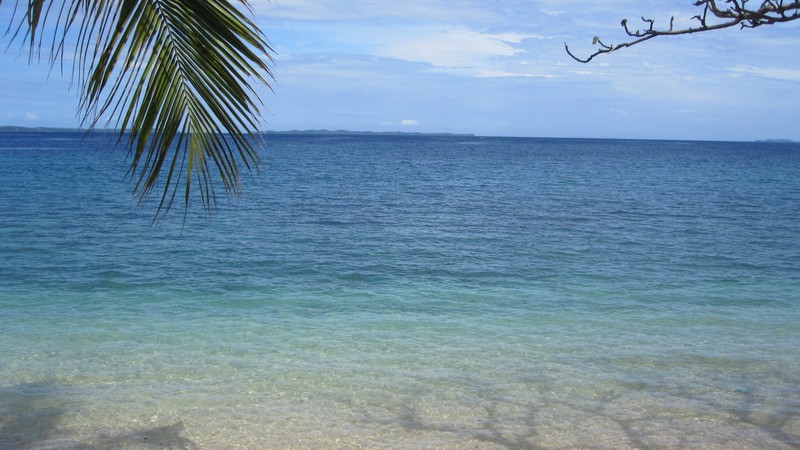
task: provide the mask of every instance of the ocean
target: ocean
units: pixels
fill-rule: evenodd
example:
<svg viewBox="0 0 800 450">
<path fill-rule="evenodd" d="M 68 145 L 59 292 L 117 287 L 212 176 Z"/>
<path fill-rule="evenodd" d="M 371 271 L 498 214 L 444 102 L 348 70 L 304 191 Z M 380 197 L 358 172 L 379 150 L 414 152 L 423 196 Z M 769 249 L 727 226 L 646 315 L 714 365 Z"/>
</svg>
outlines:
<svg viewBox="0 0 800 450">
<path fill-rule="evenodd" d="M 243 178 L 244 197 L 219 196 L 217 208 L 207 214 L 193 202 L 185 217 L 179 204 L 161 224 L 152 225 L 154 205 L 137 206 L 126 177 L 125 153 L 106 134 L 0 133 L 0 449 L 330 449 L 739 448 L 800 449 L 800 144 L 401 135 L 267 135 L 263 145 L 264 171 Z"/>
</svg>

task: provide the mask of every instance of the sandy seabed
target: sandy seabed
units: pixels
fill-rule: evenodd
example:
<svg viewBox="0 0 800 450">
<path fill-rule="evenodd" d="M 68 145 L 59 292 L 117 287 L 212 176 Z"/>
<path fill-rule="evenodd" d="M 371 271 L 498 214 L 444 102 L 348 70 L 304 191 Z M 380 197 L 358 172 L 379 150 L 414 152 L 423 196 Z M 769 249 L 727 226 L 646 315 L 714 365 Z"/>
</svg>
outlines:
<svg viewBox="0 0 800 450">
<path fill-rule="evenodd" d="M 327 398 L 297 398 L 297 402 L 277 400 L 271 404 L 228 405 L 215 409 L 208 399 L 202 405 L 170 404 L 163 402 L 139 402 L 96 405 L 84 404 L 75 411 L 76 404 L 38 394 L 0 410 L 0 449 L 358 449 L 424 449 L 649 448 L 790 449 L 800 446 L 800 417 L 778 418 L 778 412 L 753 411 L 722 404 L 700 411 L 696 401 L 674 399 L 657 401 L 654 397 L 632 391 L 627 393 L 599 395 L 593 399 L 568 400 L 555 393 L 540 395 L 538 404 L 531 398 L 452 398 L 444 401 L 427 398 L 399 400 L 392 405 L 377 406 L 374 402 Z M 142 411 L 143 406 L 155 407 L 156 413 Z"/>
</svg>

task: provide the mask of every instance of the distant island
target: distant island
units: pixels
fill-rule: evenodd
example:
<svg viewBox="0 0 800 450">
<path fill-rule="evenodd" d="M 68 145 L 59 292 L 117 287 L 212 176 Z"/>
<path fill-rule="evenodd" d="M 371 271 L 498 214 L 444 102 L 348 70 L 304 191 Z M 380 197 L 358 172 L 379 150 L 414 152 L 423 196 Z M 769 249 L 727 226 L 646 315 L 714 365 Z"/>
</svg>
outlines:
<svg viewBox="0 0 800 450">
<path fill-rule="evenodd" d="M 363 131 L 316 129 L 309 129 L 307 130 L 270 130 L 257 132 L 257 134 L 268 135 L 329 135 L 352 136 L 409 136 L 476 137 L 476 134 L 466 133 L 424 132 L 394 131 Z M 0 126 L 0 133 L 7 132 L 86 132 L 91 130 L 83 128 L 34 127 L 12 126 Z M 750 142 L 765 143 L 792 144 L 800 143 L 800 141 L 789 139 L 783 139 L 769 138 L 767 139 L 758 139 Z M 118 132 L 118 130 L 97 128 L 90 131 L 93 132 Z"/>
<path fill-rule="evenodd" d="M 766 139 L 762 140 L 756 140 L 756 142 L 767 143 L 793 143 L 798 142 L 790 139 L 789 139 Z"/>
<path fill-rule="evenodd" d="M 267 131 L 262 133 L 268 134 L 291 135 L 356 135 L 360 136 L 365 135 L 404 136 L 412 136 L 416 135 L 421 136 L 442 136 L 465 137 L 474 137 L 474 134 L 440 133 L 411 132 L 395 131 L 361 131 L 339 130 L 316 129 L 314 130 L 300 130 L 278 131 Z"/>
<path fill-rule="evenodd" d="M 85 129 L 73 128 L 65 128 L 43 127 L 33 127 L 11 126 L 0 126 L 0 132 L 71 132 L 86 131 Z"/>
<path fill-rule="evenodd" d="M 465 137 L 474 137 L 474 134 L 436 133 L 411 132 L 395 131 L 383 131 L 379 132 L 371 131 L 329 130 L 324 129 L 317 129 L 313 130 L 263 131 L 260 134 L 273 135 L 351 135 L 356 136 L 373 135 L 396 136 L 442 136 Z M 84 132 L 88 129 L 74 128 L 38 127 L 8 126 L 0 126 L 0 132 Z M 115 132 L 118 130 L 102 129 L 96 129 L 92 132 Z"/>
</svg>

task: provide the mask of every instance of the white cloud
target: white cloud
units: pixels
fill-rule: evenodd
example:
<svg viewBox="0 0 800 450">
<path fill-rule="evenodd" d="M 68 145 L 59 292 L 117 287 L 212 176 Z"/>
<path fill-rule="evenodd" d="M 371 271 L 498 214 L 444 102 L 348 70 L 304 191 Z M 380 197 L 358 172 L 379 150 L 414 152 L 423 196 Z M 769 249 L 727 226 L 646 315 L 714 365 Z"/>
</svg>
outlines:
<svg viewBox="0 0 800 450">
<path fill-rule="evenodd" d="M 518 33 L 486 33 L 477 31 L 461 26 L 447 28 L 427 29 L 419 29 L 402 39 L 392 39 L 377 50 L 384 56 L 410 61 L 425 62 L 437 67 L 452 68 L 466 68 L 482 66 L 486 65 L 487 61 L 497 58 L 508 58 L 523 54 L 523 50 L 514 45 L 520 43 L 525 39 L 536 38 L 537 36 Z"/>
<path fill-rule="evenodd" d="M 800 70 L 796 69 L 790 69 L 770 67 L 759 67 L 740 65 L 730 69 L 731 72 L 737 75 L 751 75 L 785 81 L 800 81 Z"/>
<path fill-rule="evenodd" d="M 250 3 L 256 12 L 272 19 L 281 19 L 311 21 L 359 21 L 390 18 L 395 19 L 428 20 L 440 21 L 444 16 L 450 20 L 475 19 L 486 19 L 490 16 L 495 15 L 485 2 L 461 0 L 456 7 L 448 0 L 407 0 L 403 2 L 388 2 L 384 0 L 352 0 L 345 2 L 338 0 L 251 0 Z"/>
<path fill-rule="evenodd" d="M 26 119 L 33 121 L 35 121 L 39 119 L 39 116 L 35 114 L 30 112 L 26 112 L 25 115 Z"/>
<path fill-rule="evenodd" d="M 562 11 L 551 9 L 544 9 L 540 11 L 549 16 L 558 16 L 564 14 L 564 11 Z"/>
<path fill-rule="evenodd" d="M 543 46 L 550 50 L 553 45 L 532 47 L 530 40 L 545 40 L 544 36 L 518 31 L 490 32 L 461 25 L 418 23 L 400 23 L 381 26 L 373 24 L 321 24 L 313 26 L 302 24 L 281 26 L 281 30 L 296 33 L 276 43 L 280 54 L 277 73 L 282 73 L 287 59 L 320 61 L 320 55 L 328 55 L 332 58 L 344 55 L 372 58 L 375 64 L 383 64 L 392 61 L 418 64 L 417 69 L 476 78 L 501 77 L 542 77 L 541 51 Z M 319 41 L 319 45 L 315 47 L 305 45 L 306 40 Z M 562 52 L 560 45 L 556 45 L 557 51 Z M 325 70 L 325 67 L 318 67 L 314 70 Z M 528 50 L 535 50 L 531 55 Z"/>
<path fill-rule="evenodd" d="M 418 125 L 418 121 L 417 120 L 409 119 L 404 119 L 400 121 L 401 126 L 414 126 Z"/>
<path fill-rule="evenodd" d="M 555 76 L 551 74 L 541 74 L 521 72 L 518 71 L 516 72 L 500 70 L 480 70 L 473 73 L 475 77 L 480 78 L 494 78 L 513 77 L 536 78 L 555 78 Z"/>
</svg>

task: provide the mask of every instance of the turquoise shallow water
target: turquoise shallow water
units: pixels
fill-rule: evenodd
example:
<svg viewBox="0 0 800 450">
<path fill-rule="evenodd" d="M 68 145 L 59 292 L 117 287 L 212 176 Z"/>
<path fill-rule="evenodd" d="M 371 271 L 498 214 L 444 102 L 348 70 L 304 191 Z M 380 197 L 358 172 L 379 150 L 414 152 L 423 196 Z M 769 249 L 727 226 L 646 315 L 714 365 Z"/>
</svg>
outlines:
<svg viewBox="0 0 800 450">
<path fill-rule="evenodd" d="M 588 448 L 799 448 L 800 439 L 800 145 L 792 144 L 388 136 L 269 136 L 265 144 L 266 171 L 245 181 L 246 197 L 222 202 L 208 220 L 193 208 L 184 227 L 178 214 L 159 226 L 150 226 L 151 210 L 137 210 L 124 180 L 124 158 L 101 135 L 82 139 L 80 134 L 0 134 L 0 448 Z"/>
</svg>

